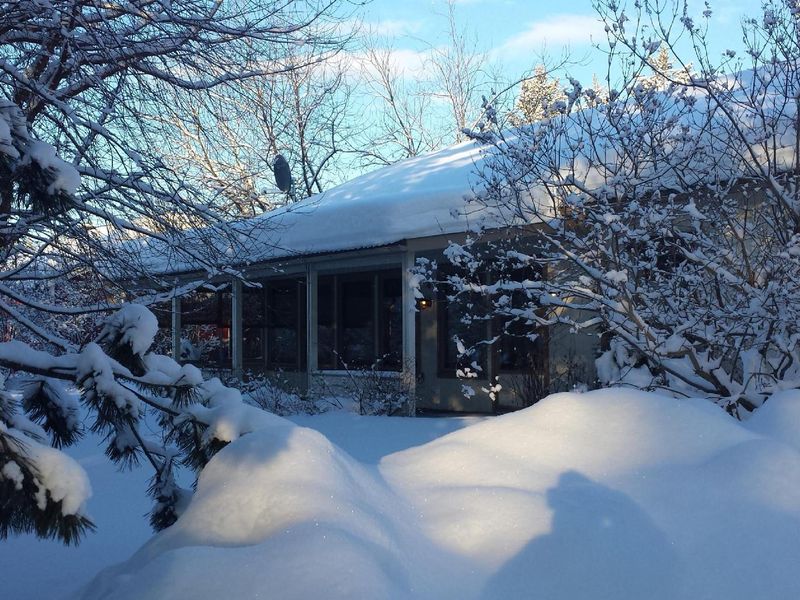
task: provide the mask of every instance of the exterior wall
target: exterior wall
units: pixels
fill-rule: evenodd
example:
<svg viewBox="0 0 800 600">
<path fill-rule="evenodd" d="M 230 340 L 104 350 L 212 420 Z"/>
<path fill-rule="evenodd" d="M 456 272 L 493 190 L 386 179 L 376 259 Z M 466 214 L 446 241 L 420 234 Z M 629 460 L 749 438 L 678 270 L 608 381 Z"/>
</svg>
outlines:
<svg viewBox="0 0 800 600">
<path fill-rule="evenodd" d="M 431 307 L 418 312 L 418 337 L 417 350 L 418 354 L 417 391 L 417 405 L 418 409 L 486 413 L 493 412 L 492 402 L 488 394 L 480 388 L 488 388 L 489 377 L 466 380 L 457 378 L 454 373 L 440 373 L 438 351 L 440 329 L 438 325 L 439 306 L 438 300 L 434 299 Z M 470 397 L 465 397 L 462 388 L 467 382 L 476 393 Z"/>
<path fill-rule="evenodd" d="M 417 310 L 408 270 L 419 256 L 443 261 L 442 251 L 455 236 L 439 236 L 408 241 L 407 245 L 304 258 L 268 265 L 256 265 L 245 274 L 251 280 L 305 276 L 307 293 L 306 371 L 263 371 L 280 385 L 301 393 L 343 393 L 353 387 L 353 378 L 358 376 L 358 370 L 325 370 L 318 367 L 318 328 L 317 284 L 320 276 L 397 268 L 403 276 L 403 372 L 386 372 L 386 376 L 395 378 L 410 390 L 416 400 L 416 408 L 421 410 L 489 413 L 520 408 L 530 404 L 530 388 L 533 378 L 520 374 L 495 374 L 495 362 L 490 355 L 486 370 L 479 378 L 467 380 L 456 378 L 455 369 L 443 370 L 438 359 L 441 330 L 438 322 L 439 300 L 429 296 L 433 303 L 429 308 Z M 592 385 L 595 379 L 594 360 L 598 352 L 599 337 L 593 332 L 574 334 L 564 326 L 554 326 L 549 331 L 544 373 L 536 373 L 536 380 L 545 382 L 547 393 L 571 389 L 578 384 Z M 493 401 L 488 392 L 489 382 L 497 380 L 502 388 Z M 467 383 L 475 392 L 466 397 L 462 388 Z M 237 368 L 247 370 L 254 366 L 240 363 Z M 240 331 L 248 324 L 240 323 L 236 330 Z M 241 316 L 241 309 L 233 312 Z M 180 323 L 179 315 L 174 321 Z"/>
<path fill-rule="evenodd" d="M 599 336 L 597 331 L 574 332 L 566 325 L 551 326 L 547 333 L 547 352 L 542 372 L 529 375 L 496 372 L 496 362 L 491 356 L 482 377 L 470 380 L 456 378 L 454 373 L 442 372 L 439 365 L 438 349 L 440 330 L 437 319 L 440 312 L 435 294 L 429 294 L 433 303 L 430 308 L 420 311 L 418 319 L 418 342 L 417 405 L 423 409 L 489 413 L 523 408 L 530 405 L 533 392 L 546 394 L 571 390 L 578 386 L 594 387 L 596 379 L 595 360 L 599 352 Z M 442 251 L 451 237 L 420 240 L 418 255 L 442 263 Z M 501 384 L 493 402 L 488 392 L 489 381 Z M 462 387 L 468 383 L 475 393 L 465 398 Z M 531 388 L 545 385 L 545 390 Z M 490 338 L 490 331 L 487 326 L 486 338 Z"/>
</svg>

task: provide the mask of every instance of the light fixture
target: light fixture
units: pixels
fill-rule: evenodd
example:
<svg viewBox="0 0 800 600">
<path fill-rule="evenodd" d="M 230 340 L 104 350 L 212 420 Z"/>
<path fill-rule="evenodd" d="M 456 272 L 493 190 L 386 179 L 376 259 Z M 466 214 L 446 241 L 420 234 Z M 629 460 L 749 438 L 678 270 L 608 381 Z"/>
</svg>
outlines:
<svg viewBox="0 0 800 600">
<path fill-rule="evenodd" d="M 418 310 L 424 310 L 430 308 L 432 305 L 432 301 L 429 299 L 425 298 L 421 298 L 417 300 L 417 306 Z"/>
</svg>

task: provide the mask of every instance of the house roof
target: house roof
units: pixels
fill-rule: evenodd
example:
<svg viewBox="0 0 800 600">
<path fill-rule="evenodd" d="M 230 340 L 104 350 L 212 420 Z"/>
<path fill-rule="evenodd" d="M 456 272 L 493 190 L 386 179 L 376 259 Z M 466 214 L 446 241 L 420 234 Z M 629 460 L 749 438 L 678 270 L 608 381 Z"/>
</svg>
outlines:
<svg viewBox="0 0 800 600">
<path fill-rule="evenodd" d="M 467 204 L 484 184 L 481 172 L 493 146 L 467 141 L 435 152 L 403 160 L 360 176 L 327 191 L 249 219 L 230 224 L 228 240 L 219 240 L 221 247 L 202 247 L 203 231 L 185 232 L 183 241 L 170 247 L 158 241 L 145 241 L 146 248 L 139 258 L 150 268 L 165 274 L 198 271 L 198 261 L 188 258 L 181 248 L 193 244 L 189 238 L 196 235 L 199 243 L 191 248 L 193 253 L 207 255 L 210 264 L 220 264 L 219 257 L 237 267 L 278 259 L 391 245 L 407 239 L 467 232 L 493 221 L 489 207 Z"/>
<path fill-rule="evenodd" d="M 479 210 L 467 211 L 466 200 L 474 196 L 482 182 L 479 172 L 486 148 L 475 142 L 469 141 L 436 152 L 407 159 L 357 177 L 343 184 L 294 204 L 266 213 L 249 221 L 248 225 L 263 229 L 270 247 L 264 249 L 258 258 L 263 259 L 300 254 L 313 254 L 387 245 L 411 238 L 466 231 L 477 224 Z"/>
<path fill-rule="evenodd" d="M 563 164 L 569 179 L 585 189 L 607 189 L 613 195 L 632 183 L 632 173 L 625 171 L 625 181 L 613 176 L 613 166 L 626 161 L 617 155 L 621 142 L 650 139 L 652 126 L 649 109 L 623 104 L 610 110 L 590 108 L 521 129 L 504 132 L 493 145 L 469 141 L 422 156 L 410 158 L 355 178 L 328 191 L 250 219 L 230 224 L 231 235 L 204 248 L 209 264 L 227 263 L 236 267 L 277 259 L 390 245 L 407 239 L 471 231 L 484 227 L 496 227 L 521 220 L 502 198 L 511 189 L 524 195 L 523 221 L 531 216 L 547 219 L 554 213 L 545 187 L 534 180 L 530 186 L 523 183 L 530 178 L 525 157 L 540 155 Z M 739 152 L 719 152 L 729 140 L 730 126 L 700 89 L 663 97 L 663 104 L 653 104 L 663 147 L 648 163 L 646 152 L 637 168 L 635 184 L 660 189 L 706 184 L 747 173 L 748 165 L 737 157 L 748 155 L 743 147 Z M 776 154 L 771 158 L 779 168 L 793 164 L 796 106 L 788 98 L 782 73 L 763 73 L 756 79 L 753 71 L 745 71 L 731 77 L 731 102 L 740 124 L 760 138 L 747 141 L 756 157 L 766 147 Z M 202 231 L 184 233 L 175 248 L 149 249 L 150 258 L 157 254 L 156 269 L 163 273 L 197 271 L 197 261 L 189 260 L 180 248 L 191 244 L 191 235 L 202 236 Z M 490 187 L 494 191 L 480 202 L 468 202 Z M 766 114 L 774 123 L 769 129 L 760 119 Z M 749 108 L 747 98 L 759 106 Z M 612 165 L 611 169 L 602 168 L 603 162 Z M 770 67 L 779 72 L 780 64 Z"/>
</svg>

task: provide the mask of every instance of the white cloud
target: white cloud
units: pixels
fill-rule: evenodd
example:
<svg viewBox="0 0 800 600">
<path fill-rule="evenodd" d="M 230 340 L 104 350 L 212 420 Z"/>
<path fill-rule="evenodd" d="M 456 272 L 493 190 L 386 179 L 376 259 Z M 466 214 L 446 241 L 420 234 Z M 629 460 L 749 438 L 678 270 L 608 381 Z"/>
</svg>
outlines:
<svg viewBox="0 0 800 600">
<path fill-rule="evenodd" d="M 381 52 L 389 52 L 389 61 L 400 77 L 424 79 L 425 65 L 430 56 L 430 52 L 407 49 L 386 49 Z M 365 52 L 360 51 L 341 54 L 338 59 L 344 62 L 346 70 L 351 77 L 359 78 L 366 73 L 374 70 Z"/>
<path fill-rule="evenodd" d="M 423 25 L 423 21 L 418 21 L 395 19 L 390 19 L 373 22 L 364 22 L 364 30 L 379 36 L 392 37 L 417 34 L 422 29 Z"/>
<path fill-rule="evenodd" d="M 350 19 L 338 23 L 335 27 L 339 35 L 348 36 L 355 33 L 358 37 L 368 36 L 382 38 L 391 38 L 417 35 L 424 27 L 425 23 L 421 20 L 395 19 L 384 19 L 375 21 L 359 19 Z"/>
<path fill-rule="evenodd" d="M 540 51 L 545 47 L 586 44 L 593 40 L 601 40 L 604 36 L 604 26 L 596 16 L 575 14 L 562 14 L 552 16 L 542 20 L 529 23 L 524 31 L 511 36 L 493 52 L 499 58 L 509 58 L 524 53 L 530 53 Z"/>
</svg>

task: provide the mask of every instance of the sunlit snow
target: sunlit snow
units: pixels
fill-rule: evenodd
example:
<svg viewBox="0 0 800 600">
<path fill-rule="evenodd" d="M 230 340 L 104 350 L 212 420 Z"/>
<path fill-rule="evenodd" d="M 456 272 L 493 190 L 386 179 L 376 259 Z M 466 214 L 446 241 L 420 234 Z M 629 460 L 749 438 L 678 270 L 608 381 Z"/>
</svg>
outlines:
<svg viewBox="0 0 800 600">
<path fill-rule="evenodd" d="M 351 451 L 345 450 L 317 431 L 281 419 L 228 445 L 205 469 L 192 504 L 176 525 L 153 538 L 127 562 L 101 573 L 85 591 L 84 598 L 504 598 L 591 599 L 652 598 L 797 599 L 800 592 L 800 412 L 800 392 L 785 392 L 761 418 L 742 424 L 705 400 L 677 400 L 643 392 L 607 390 L 580 394 L 556 394 L 527 410 L 497 418 L 488 418 L 428 442 L 447 419 L 361 418 L 347 415 L 319 417 L 320 428 Z M 313 426 L 316 417 L 297 419 Z"/>
</svg>

